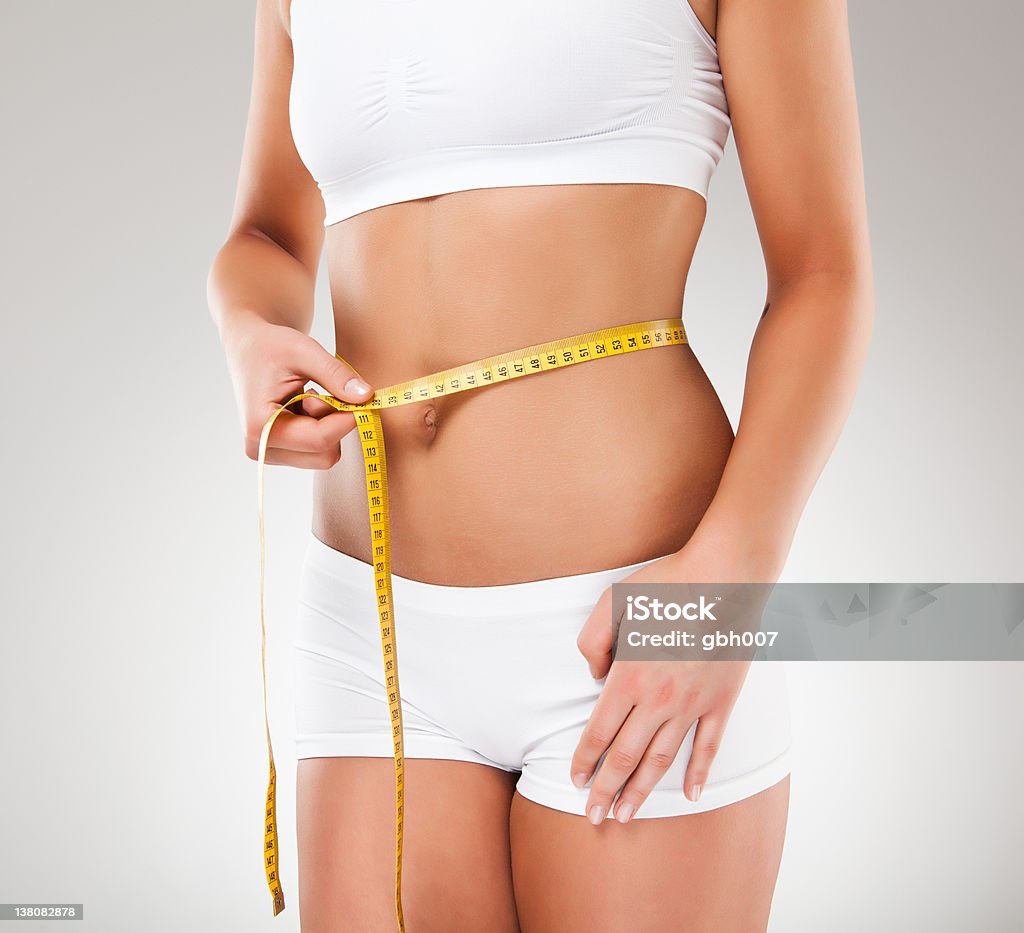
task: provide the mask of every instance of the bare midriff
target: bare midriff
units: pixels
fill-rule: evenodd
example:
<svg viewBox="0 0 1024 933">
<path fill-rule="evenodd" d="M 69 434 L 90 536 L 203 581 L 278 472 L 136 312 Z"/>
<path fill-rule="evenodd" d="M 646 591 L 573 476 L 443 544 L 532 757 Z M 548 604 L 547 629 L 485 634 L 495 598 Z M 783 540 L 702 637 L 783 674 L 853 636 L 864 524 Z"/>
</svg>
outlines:
<svg viewBox="0 0 1024 933">
<path fill-rule="evenodd" d="M 415 580 L 459 587 L 530 581 L 618 567 L 679 551 L 691 536 L 716 490 L 734 435 L 720 400 L 690 347 L 675 345 L 615 356 L 423 403 L 383 411 L 391 511 L 394 574 Z M 616 325 L 681 316 L 686 276 L 705 217 L 705 199 L 689 189 L 653 184 L 585 184 L 477 189 L 389 205 L 356 215 L 326 229 L 326 254 L 335 322 L 336 351 L 376 388 L 512 349 Z M 313 533 L 327 545 L 368 563 L 370 546 L 363 460 L 355 432 L 347 434 L 338 465 L 314 475 Z"/>
</svg>

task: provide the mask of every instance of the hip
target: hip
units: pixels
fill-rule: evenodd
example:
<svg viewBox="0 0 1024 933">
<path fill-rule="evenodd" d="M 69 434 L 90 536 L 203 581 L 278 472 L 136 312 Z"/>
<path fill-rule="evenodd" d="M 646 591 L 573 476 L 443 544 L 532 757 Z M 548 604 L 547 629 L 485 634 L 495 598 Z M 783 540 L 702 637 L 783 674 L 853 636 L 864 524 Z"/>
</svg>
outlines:
<svg viewBox="0 0 1024 933">
<path fill-rule="evenodd" d="M 585 795 L 569 785 L 569 760 L 605 684 L 592 678 L 575 639 L 605 589 L 650 561 L 599 571 L 502 585 L 468 587 L 436 585 L 394 576 L 395 630 L 408 755 L 415 757 L 455 757 L 525 772 L 527 796 L 573 812 L 581 812 Z M 294 647 L 299 756 L 392 754 L 372 568 L 311 536 L 303 564 Z M 681 792 L 682 778 L 692 741 L 692 730 L 673 769 L 645 814 L 652 817 L 722 805 L 768 786 L 787 772 L 790 737 L 788 686 L 784 665 L 765 662 L 751 664 L 701 807 L 689 807 Z"/>
</svg>

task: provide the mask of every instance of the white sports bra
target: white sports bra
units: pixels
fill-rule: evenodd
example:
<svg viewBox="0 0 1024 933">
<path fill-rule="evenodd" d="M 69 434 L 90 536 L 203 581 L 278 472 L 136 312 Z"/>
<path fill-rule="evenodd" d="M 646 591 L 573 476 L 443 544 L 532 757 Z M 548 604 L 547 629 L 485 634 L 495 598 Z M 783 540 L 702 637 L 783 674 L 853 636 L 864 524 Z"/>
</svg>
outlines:
<svg viewBox="0 0 1024 933">
<path fill-rule="evenodd" d="M 290 16 L 294 61 L 290 98 L 290 124 L 297 151 L 321 190 L 326 210 L 325 227 L 386 204 L 475 188 L 586 183 L 657 183 L 693 189 L 706 199 L 710 180 L 723 154 L 731 125 L 715 43 L 686 0 L 522 0 L 499 4 L 468 0 L 388 0 L 292 0 Z"/>
</svg>

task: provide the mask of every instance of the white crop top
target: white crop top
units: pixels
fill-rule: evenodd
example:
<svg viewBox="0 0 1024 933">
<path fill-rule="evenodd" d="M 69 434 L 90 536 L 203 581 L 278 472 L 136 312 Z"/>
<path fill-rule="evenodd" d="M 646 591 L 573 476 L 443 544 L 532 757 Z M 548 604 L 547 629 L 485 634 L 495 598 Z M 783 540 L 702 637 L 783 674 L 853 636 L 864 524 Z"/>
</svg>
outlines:
<svg viewBox="0 0 1024 933">
<path fill-rule="evenodd" d="M 501 4 L 469 0 L 292 0 L 290 16 L 294 61 L 290 98 L 291 130 L 298 153 L 322 192 L 328 227 L 361 212 L 392 203 L 474 188 L 585 183 L 657 183 L 693 189 L 707 199 L 710 180 L 723 154 L 731 125 L 715 43 L 686 0 L 518 0 Z"/>
</svg>

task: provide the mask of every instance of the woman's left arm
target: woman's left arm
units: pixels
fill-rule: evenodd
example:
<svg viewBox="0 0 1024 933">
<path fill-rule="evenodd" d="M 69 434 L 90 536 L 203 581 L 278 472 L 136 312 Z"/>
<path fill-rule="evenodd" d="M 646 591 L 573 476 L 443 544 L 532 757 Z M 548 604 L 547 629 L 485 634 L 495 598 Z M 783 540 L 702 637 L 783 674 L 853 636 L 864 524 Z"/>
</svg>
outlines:
<svg viewBox="0 0 1024 933">
<path fill-rule="evenodd" d="M 870 338 L 875 311 L 859 129 L 846 7 L 844 0 L 720 0 L 717 24 L 718 49 L 736 144 L 767 270 L 767 300 L 750 349 L 742 407 L 736 436 L 715 496 L 690 540 L 679 552 L 647 566 L 623 581 L 774 582 L 781 572 L 802 511 L 848 417 Z M 594 777 L 586 810 L 594 823 L 602 821 L 620 787 L 615 816 L 629 820 L 674 760 L 691 726 L 698 724 L 684 783 L 688 798 L 698 800 L 750 663 L 612 660 L 611 589 L 602 596 L 577 640 L 595 678 L 608 677 L 570 766 L 577 787 Z"/>
<path fill-rule="evenodd" d="M 847 419 L 868 347 L 874 316 L 873 286 L 859 127 L 846 8 L 844 0 L 720 0 L 718 23 L 719 56 L 738 153 L 766 264 L 767 290 L 765 309 L 750 348 L 742 408 L 735 440 L 715 496 L 698 527 L 696 537 L 743 539 L 756 549 L 758 557 L 781 572 L 801 513 Z"/>
</svg>

